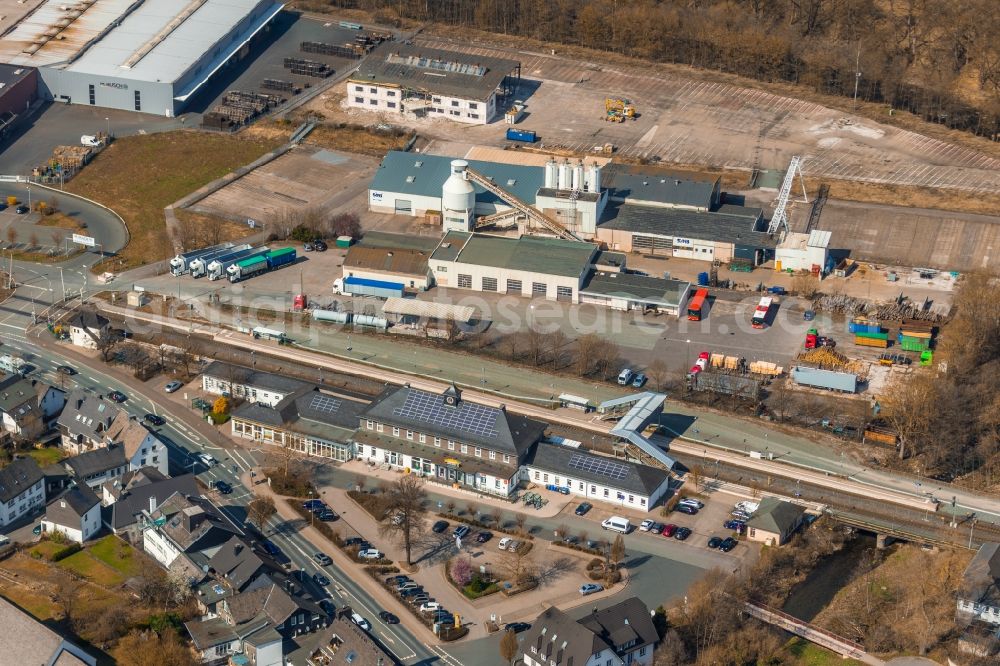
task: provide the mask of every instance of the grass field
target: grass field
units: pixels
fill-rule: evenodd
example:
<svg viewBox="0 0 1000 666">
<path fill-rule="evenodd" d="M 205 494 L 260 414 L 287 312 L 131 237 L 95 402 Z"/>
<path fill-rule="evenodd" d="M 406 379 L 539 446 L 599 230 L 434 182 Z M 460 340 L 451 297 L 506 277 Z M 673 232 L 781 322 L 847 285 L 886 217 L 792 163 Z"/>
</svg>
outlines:
<svg viewBox="0 0 1000 666">
<path fill-rule="evenodd" d="M 852 659 L 845 659 L 833 652 L 800 638 L 794 638 L 785 645 L 788 651 L 797 658 L 796 666 L 861 666 L 862 662 Z"/>
<path fill-rule="evenodd" d="M 117 585 L 124 581 L 124 577 L 117 571 L 94 557 L 85 550 L 57 562 L 59 567 L 72 571 L 92 582 L 109 587 Z"/>
<path fill-rule="evenodd" d="M 281 144 L 281 140 L 262 138 L 243 138 L 237 135 L 210 134 L 191 130 L 183 130 L 156 134 L 127 137 L 118 140 L 105 150 L 65 187 L 69 191 L 93 199 L 115 210 L 126 221 L 132 239 L 117 257 L 124 260 L 122 270 L 173 256 L 174 249 L 166 230 L 163 208 L 195 190 L 235 169 L 252 161 Z M 98 263 L 93 270 L 100 272 L 106 269 Z"/>
<path fill-rule="evenodd" d="M 134 556 L 136 551 L 115 536 L 108 535 L 88 548 L 87 552 L 93 557 L 115 570 L 125 577 L 129 577 L 138 573 L 140 568 L 139 564 Z"/>
<path fill-rule="evenodd" d="M 55 212 L 53 214 L 41 217 L 37 223 L 38 226 L 43 226 L 54 227 L 78 231 L 83 229 L 81 221 L 62 212 Z"/>
<path fill-rule="evenodd" d="M 46 447 L 39 449 L 33 449 L 27 452 L 27 455 L 35 460 L 39 467 L 44 467 L 58 462 L 65 457 L 65 451 L 57 447 Z"/>
<path fill-rule="evenodd" d="M 33 554 L 37 553 L 47 560 L 56 552 L 65 547 L 65 544 L 59 544 L 49 540 L 42 540 L 30 548 L 29 552 Z"/>
</svg>

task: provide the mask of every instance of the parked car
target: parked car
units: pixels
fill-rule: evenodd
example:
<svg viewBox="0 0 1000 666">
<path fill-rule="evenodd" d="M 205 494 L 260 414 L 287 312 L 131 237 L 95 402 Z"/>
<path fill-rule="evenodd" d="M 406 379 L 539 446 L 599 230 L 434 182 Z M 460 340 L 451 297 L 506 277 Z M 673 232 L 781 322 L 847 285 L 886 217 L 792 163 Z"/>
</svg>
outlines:
<svg viewBox="0 0 1000 666">
<path fill-rule="evenodd" d="M 481 544 L 489 541 L 493 536 L 491 532 L 485 531 L 481 531 L 483 532 L 478 533 L 476 537 L 476 542 Z"/>
<path fill-rule="evenodd" d="M 171 393 L 175 392 L 180 389 L 184 385 L 178 381 L 172 381 L 165 385 L 165 390 L 167 393 Z"/>
<path fill-rule="evenodd" d="M 568 535 L 563 538 L 563 542 L 569 544 L 574 545 L 578 544 L 580 540 L 578 536 L 572 535 Z"/>
<path fill-rule="evenodd" d="M 354 623 L 358 626 L 366 631 L 371 631 L 371 626 L 367 619 L 360 615 L 356 612 L 353 612 L 351 618 Z"/>
<path fill-rule="evenodd" d="M 379 550 L 372 548 L 359 551 L 358 556 L 361 559 L 376 560 L 381 559 L 385 556 Z"/>
<path fill-rule="evenodd" d="M 364 539 L 360 537 L 348 537 L 344 542 L 345 546 L 348 547 L 360 545 L 366 543 Z"/>
<path fill-rule="evenodd" d="M 406 598 L 406 601 L 412 606 L 418 607 L 422 604 L 434 600 L 425 593 L 421 593 L 414 596 Z"/>
<path fill-rule="evenodd" d="M 577 516 L 583 516 L 591 510 L 592 506 L 589 502 L 581 502 L 574 511 Z"/>
<path fill-rule="evenodd" d="M 321 502 L 317 505 L 313 506 L 310 510 L 310 512 L 317 516 L 324 511 L 330 510 L 329 508 L 325 503 Z"/>
<path fill-rule="evenodd" d="M 453 533 L 455 537 L 464 538 L 471 532 L 471 528 L 466 525 L 461 525 L 456 527 Z"/>
<path fill-rule="evenodd" d="M 673 536 L 678 528 L 675 524 L 666 524 L 661 532 L 664 537 L 669 537 Z"/>
<path fill-rule="evenodd" d="M 816 313 L 812 310 L 807 310 L 803 313 L 803 317 L 805 321 L 812 321 L 815 319 L 815 315 Z"/>
<path fill-rule="evenodd" d="M 316 563 L 322 566 L 328 566 L 332 564 L 332 561 L 330 557 L 324 553 L 317 552 L 312 556 Z"/>
<path fill-rule="evenodd" d="M 836 347 L 836 341 L 831 338 L 823 336 L 817 337 L 817 342 L 818 346 L 832 348 Z"/>
<path fill-rule="evenodd" d="M 312 578 L 314 583 L 318 586 L 323 587 L 327 587 L 332 583 L 327 577 L 320 573 L 315 573 Z"/>
<path fill-rule="evenodd" d="M 320 520 L 324 522 L 330 522 L 339 519 L 339 515 L 333 510 L 326 509 L 316 514 L 316 517 Z"/>
<path fill-rule="evenodd" d="M 581 586 L 579 591 L 581 595 L 586 596 L 603 590 L 603 586 L 599 584 L 593 583 L 588 583 Z"/>
<path fill-rule="evenodd" d="M 329 599 L 320 599 L 319 604 L 322 609 L 327 615 L 327 616 L 331 617 L 336 613 L 336 608 L 333 602 Z"/>
<path fill-rule="evenodd" d="M 432 602 L 430 601 L 423 604 L 418 608 L 422 612 L 429 612 L 436 611 L 442 609 L 442 605 L 438 602 L 434 601 Z"/>
<path fill-rule="evenodd" d="M 521 540 L 512 540 L 507 547 L 507 552 L 515 552 L 519 551 L 523 544 Z"/>
<path fill-rule="evenodd" d="M 399 624 L 399 618 L 390 612 L 384 610 L 379 612 L 378 617 L 386 624 Z"/>
<path fill-rule="evenodd" d="M 728 520 L 724 522 L 724 528 L 732 530 L 740 531 L 744 530 L 746 526 L 745 522 L 738 520 Z"/>
<path fill-rule="evenodd" d="M 408 579 L 397 584 L 397 591 L 402 591 L 408 589 L 416 588 L 420 587 L 420 584 Z"/>
<path fill-rule="evenodd" d="M 232 486 L 226 482 L 222 480 L 218 480 L 214 482 L 214 487 L 220 494 L 225 495 L 231 494 L 233 490 Z"/>
<path fill-rule="evenodd" d="M 443 533 L 448 529 L 449 525 L 448 521 L 442 520 L 437 520 L 432 527 L 432 532 L 437 533 Z"/>
<path fill-rule="evenodd" d="M 652 525 L 656 522 L 650 519 L 645 519 L 640 523 L 639 528 L 640 531 L 649 532 Z"/>
<path fill-rule="evenodd" d="M 735 538 L 731 537 L 726 537 L 720 544 L 718 548 L 724 552 L 729 552 L 735 548 L 738 542 Z"/>
<path fill-rule="evenodd" d="M 694 515 L 698 513 L 698 509 L 693 506 L 685 504 L 678 504 L 675 508 L 676 511 L 686 514 L 690 515 Z"/>
<path fill-rule="evenodd" d="M 399 574 L 387 577 L 384 581 L 388 584 L 397 585 L 404 582 L 412 580 L 406 575 Z"/>
<path fill-rule="evenodd" d="M 658 522 L 654 522 L 652 526 L 651 526 L 649 530 L 650 534 L 654 534 L 658 535 L 662 533 L 666 525 Z"/>
<path fill-rule="evenodd" d="M 311 511 L 318 508 L 326 506 L 322 500 L 318 499 L 310 499 L 303 503 L 302 506 L 304 508 Z"/>
<path fill-rule="evenodd" d="M 327 244 L 321 240 L 317 240 L 313 242 L 313 249 L 318 252 L 322 252 L 327 250 L 328 248 Z"/>
<path fill-rule="evenodd" d="M 280 548 L 268 540 L 263 540 L 259 542 L 260 547 L 269 555 L 274 556 L 278 556 L 281 552 Z"/>
<path fill-rule="evenodd" d="M 166 421 L 164 418 L 158 415 L 150 413 L 144 414 L 143 420 L 147 423 L 155 427 L 157 427 L 165 425 Z"/>
<path fill-rule="evenodd" d="M 512 623 L 507 623 L 504 627 L 504 631 L 512 631 L 515 633 L 519 633 L 531 628 L 530 627 L 532 626 L 528 623 L 522 622 L 514 622 Z"/>
<path fill-rule="evenodd" d="M 498 543 L 498 549 L 502 551 L 506 551 L 513 540 L 511 537 L 502 537 Z"/>
<path fill-rule="evenodd" d="M 743 522 L 748 521 L 752 514 L 738 510 L 734 510 L 736 511 L 731 512 L 731 516 L 736 520 Z"/>
<path fill-rule="evenodd" d="M 67 365 L 59 365 L 56 369 L 59 373 L 70 376 L 77 374 L 77 371 L 73 368 Z"/>
<path fill-rule="evenodd" d="M 723 539 L 717 536 L 713 536 L 708 540 L 707 545 L 710 549 L 717 549 L 722 543 Z"/>
<path fill-rule="evenodd" d="M 210 468 L 217 464 L 218 462 L 214 457 L 208 454 L 204 453 L 197 453 L 194 457 L 204 465 Z"/>
<path fill-rule="evenodd" d="M 17 206 L 15 210 L 16 214 L 20 215 L 27 214 L 30 210 L 27 206 L 22 204 L 22 205 Z"/>
<path fill-rule="evenodd" d="M 112 400 L 117 403 L 124 403 L 128 398 L 128 396 L 122 392 L 117 390 L 113 390 L 108 393 L 108 397 Z"/>
<path fill-rule="evenodd" d="M 417 595 L 424 593 L 424 588 L 419 586 L 412 588 L 408 588 L 400 592 L 400 596 L 404 598 Z"/>
<path fill-rule="evenodd" d="M 687 539 L 692 533 L 692 529 L 685 527 L 679 527 L 673 537 L 682 541 Z"/>
<path fill-rule="evenodd" d="M 617 381 L 619 385 L 625 386 L 629 384 L 633 378 L 634 374 L 632 370 L 626 367 L 621 370 L 618 376 Z"/>
<path fill-rule="evenodd" d="M 704 508 L 704 503 L 698 500 L 693 498 L 689 498 L 685 497 L 680 500 L 678 504 L 684 504 L 695 507 L 696 509 L 700 509 Z"/>
<path fill-rule="evenodd" d="M 310 252 L 314 249 L 312 244 L 310 243 L 305 243 L 303 246 L 303 250 L 306 252 Z"/>
<path fill-rule="evenodd" d="M 647 376 L 642 372 L 636 374 L 631 383 L 632 387 L 636 388 L 640 388 L 644 386 L 647 381 Z"/>
</svg>

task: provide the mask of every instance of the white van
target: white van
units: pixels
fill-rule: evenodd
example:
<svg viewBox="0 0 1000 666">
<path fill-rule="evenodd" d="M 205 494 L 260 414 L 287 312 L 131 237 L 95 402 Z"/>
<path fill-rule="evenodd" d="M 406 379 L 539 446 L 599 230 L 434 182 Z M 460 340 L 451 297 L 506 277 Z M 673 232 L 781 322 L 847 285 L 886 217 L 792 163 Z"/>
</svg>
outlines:
<svg viewBox="0 0 1000 666">
<path fill-rule="evenodd" d="M 626 385 L 630 383 L 633 378 L 634 374 L 631 369 L 626 367 L 627 368 L 622 369 L 617 379 L 619 385 Z"/>
<path fill-rule="evenodd" d="M 630 531 L 630 523 L 628 519 L 620 516 L 611 516 L 611 517 L 603 521 L 601 525 L 606 530 L 611 530 L 626 534 Z"/>
</svg>

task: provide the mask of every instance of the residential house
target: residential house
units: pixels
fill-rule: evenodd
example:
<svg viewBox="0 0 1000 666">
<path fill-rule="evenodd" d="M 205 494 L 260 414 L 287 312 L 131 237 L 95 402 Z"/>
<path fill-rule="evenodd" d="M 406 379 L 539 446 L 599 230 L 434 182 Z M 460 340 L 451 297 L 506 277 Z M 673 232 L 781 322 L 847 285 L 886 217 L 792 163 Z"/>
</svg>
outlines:
<svg viewBox="0 0 1000 666">
<path fill-rule="evenodd" d="M 119 478 L 129 469 L 124 449 L 121 445 L 111 445 L 105 447 L 94 449 L 66 459 L 62 463 L 73 479 L 96 490 L 100 489 L 105 484 Z"/>
<path fill-rule="evenodd" d="M 127 471 L 149 467 L 155 469 L 163 476 L 168 475 L 168 448 L 155 432 L 145 427 L 123 410 L 119 410 L 110 423 L 100 431 L 104 441 L 93 440 L 93 446 L 85 448 L 79 454 L 63 461 L 76 478 L 83 481 L 98 491 L 105 484 L 119 478 Z"/>
<path fill-rule="evenodd" d="M 309 385 L 309 383 L 280 375 L 258 371 L 254 369 L 218 361 L 214 361 L 202 372 L 202 388 L 204 392 L 214 395 L 235 397 L 254 403 L 260 403 L 273 407 L 289 395 Z"/>
<path fill-rule="evenodd" d="M 110 320 L 93 311 L 81 310 L 69 319 L 70 338 L 72 345 L 93 349 L 97 349 L 110 338 Z"/>
<path fill-rule="evenodd" d="M 251 664 L 259 666 L 283 666 L 284 643 L 300 635 L 314 632 L 327 626 L 329 619 L 323 610 L 306 595 L 302 594 L 302 588 L 288 576 L 280 582 L 274 582 L 268 577 L 259 577 L 257 585 L 252 585 L 245 591 L 223 599 L 218 603 L 218 615 L 185 624 L 203 663 L 213 664 L 228 659 L 231 655 L 245 654 Z"/>
<path fill-rule="evenodd" d="M 4 527 L 41 508 L 45 501 L 45 488 L 44 475 L 34 459 L 26 457 L 14 460 L 6 467 L 0 470 L 0 527 Z"/>
<path fill-rule="evenodd" d="M 25 439 L 36 439 L 48 430 L 52 422 L 65 405 L 66 397 L 63 391 L 45 383 L 15 375 L 11 375 L 0 380 L 0 423 L 3 431 Z"/>
<path fill-rule="evenodd" d="M 957 593 L 957 610 L 959 616 L 994 625 L 1000 625 L 1000 543 L 988 542 L 981 545 L 965 571 Z"/>
<path fill-rule="evenodd" d="M 767 545 L 780 546 L 787 542 L 803 523 L 805 511 L 801 506 L 772 497 L 765 497 L 760 502 L 758 508 L 747 522 L 747 536 L 750 541 L 762 542 Z"/>
<path fill-rule="evenodd" d="M 653 654 L 658 638 L 648 607 L 636 596 L 602 610 L 597 609 L 577 620 L 555 607 L 550 607 L 541 614 L 524 634 L 520 656 L 526 666 L 649 666 L 653 660 Z"/>
<path fill-rule="evenodd" d="M 386 388 L 361 414 L 359 428 L 354 437 L 358 457 L 399 470 L 406 470 L 439 482 L 506 497 L 514 491 L 522 478 L 521 467 L 543 435 L 547 424 L 509 412 L 502 406 L 493 407 L 464 400 L 458 388 L 453 385 L 439 395 L 407 386 Z"/>
<path fill-rule="evenodd" d="M 107 445 L 107 431 L 122 410 L 112 401 L 100 395 L 96 396 L 87 393 L 80 389 L 75 389 L 68 395 L 65 406 L 57 421 L 57 426 L 61 435 L 61 446 L 68 452 L 74 455 L 97 448 L 101 448 Z"/>
<path fill-rule="evenodd" d="M 233 534 L 242 535 L 242 530 L 222 513 L 210 502 L 201 496 L 187 495 L 176 492 L 154 509 L 146 508 L 142 513 L 143 549 L 168 570 L 177 559 L 188 559 L 198 571 L 209 562 L 211 557 Z"/>
<path fill-rule="evenodd" d="M 120 479 L 105 484 L 102 488 L 103 503 L 110 509 L 104 512 L 105 523 L 111 532 L 124 538 L 133 543 L 138 544 L 142 538 L 139 523 L 144 511 L 157 511 L 162 503 L 174 495 L 191 496 L 200 494 L 194 474 L 189 473 L 168 479 L 152 468 L 143 468 L 139 470 L 126 472 Z"/>
<path fill-rule="evenodd" d="M 321 647 L 321 652 L 325 659 L 322 663 L 332 666 L 398 666 L 399 663 L 395 656 L 385 649 L 369 634 L 351 620 L 352 611 L 348 606 L 337 611 L 336 616 L 330 627 L 332 631 L 329 643 Z"/>
<path fill-rule="evenodd" d="M 0 597 L 0 626 L 4 627 L 0 634 L 0 653 L 3 663 L 22 665 L 68 666 L 96 666 L 97 659 L 80 647 L 54 631 L 46 624 L 39 621 L 5 598 Z"/>
<path fill-rule="evenodd" d="M 342 396 L 321 392 L 317 386 L 304 385 L 273 405 L 269 405 L 262 401 L 245 403 L 234 409 L 231 415 L 231 432 L 235 436 L 317 457 L 345 461 L 353 458 L 352 438 L 365 404 Z"/>
<path fill-rule="evenodd" d="M 49 503 L 41 523 L 42 532 L 47 534 L 62 533 L 68 540 L 78 543 L 83 543 L 93 538 L 101 529 L 101 503 L 96 494 L 84 483 L 70 489 Z"/>
<path fill-rule="evenodd" d="M 597 501 L 647 511 L 653 508 L 669 489 L 670 475 L 664 470 L 650 466 L 595 455 L 580 449 L 562 445 L 538 443 L 525 465 L 528 477 L 534 483 L 545 486 L 554 485 L 590 501 Z"/>
</svg>

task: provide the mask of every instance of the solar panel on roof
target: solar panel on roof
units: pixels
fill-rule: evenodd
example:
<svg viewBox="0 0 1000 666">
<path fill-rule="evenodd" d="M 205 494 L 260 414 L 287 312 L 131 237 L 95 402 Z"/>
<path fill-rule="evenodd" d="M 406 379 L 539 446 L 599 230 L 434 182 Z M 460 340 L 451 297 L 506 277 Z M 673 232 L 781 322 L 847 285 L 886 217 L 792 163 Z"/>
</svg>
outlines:
<svg viewBox="0 0 1000 666">
<path fill-rule="evenodd" d="M 498 437 L 496 426 L 498 411 L 493 408 L 473 403 L 462 402 L 455 406 L 445 405 L 441 396 L 410 389 L 402 406 L 393 410 L 393 416 L 431 423 L 437 426 L 492 438 Z"/>
<path fill-rule="evenodd" d="M 630 470 L 629 466 L 606 459 L 580 454 L 573 454 L 568 463 L 569 467 L 614 479 L 622 479 L 628 476 Z"/>
<path fill-rule="evenodd" d="M 320 412 L 331 413 L 337 412 L 341 404 L 341 401 L 322 394 L 317 394 L 312 397 L 309 406 L 310 408 Z"/>
</svg>

